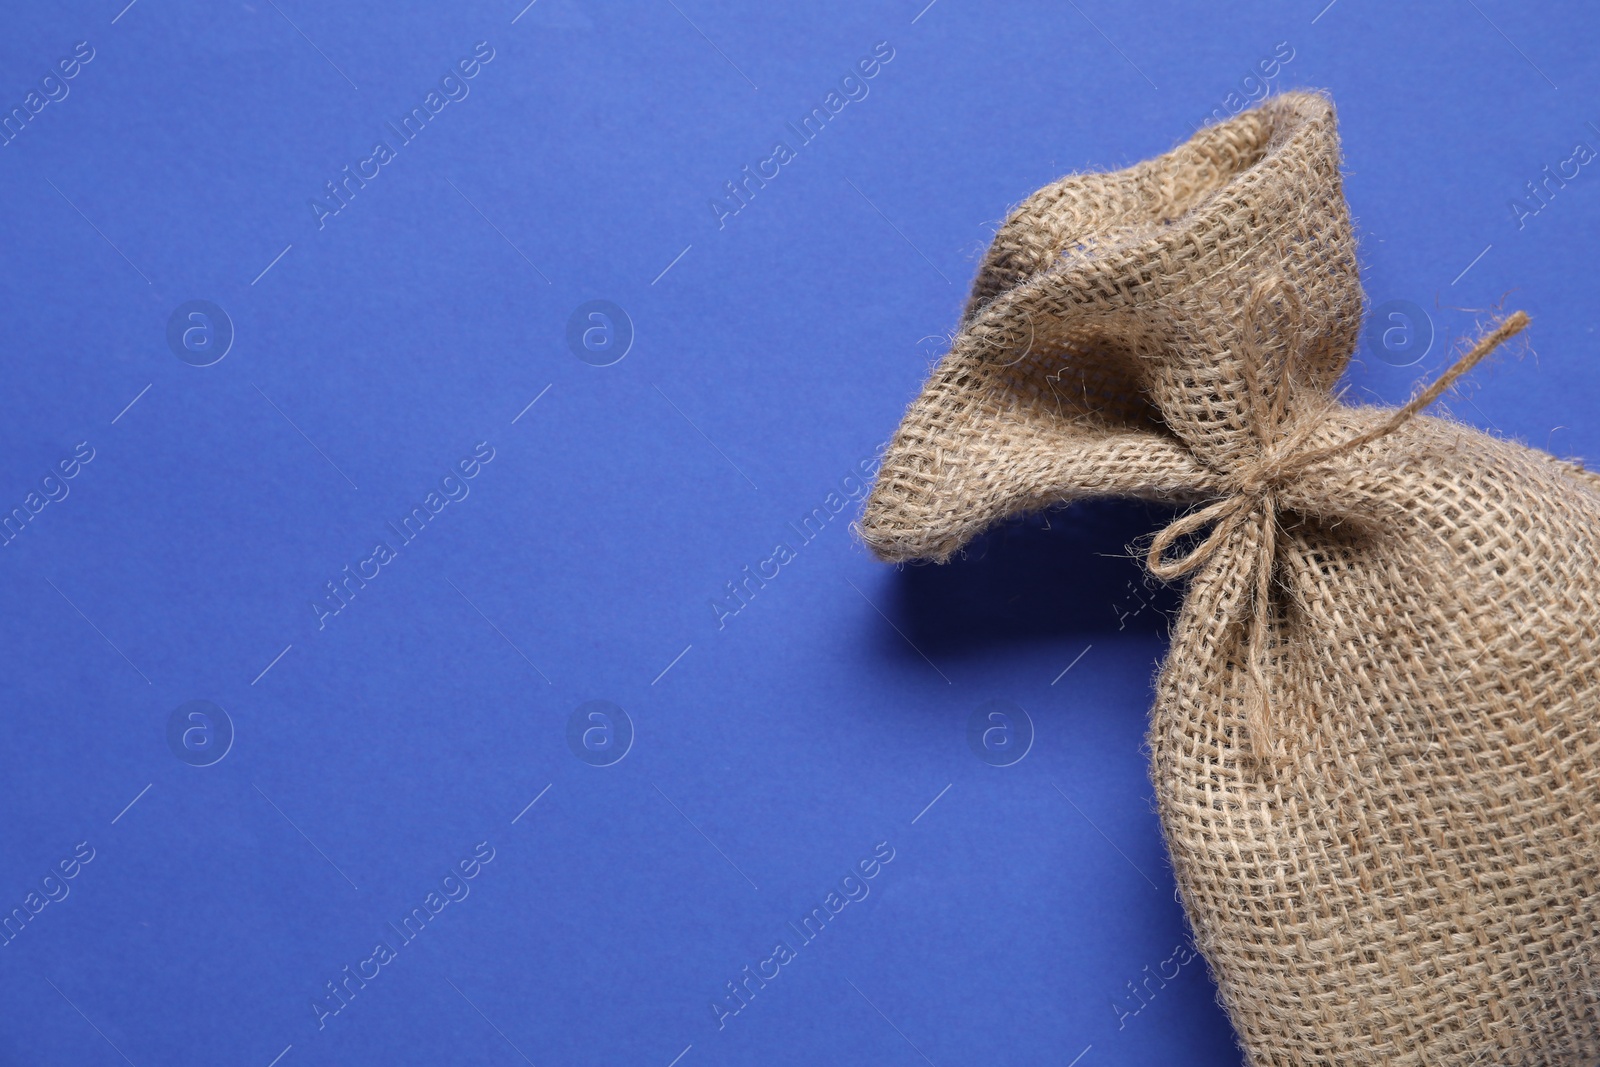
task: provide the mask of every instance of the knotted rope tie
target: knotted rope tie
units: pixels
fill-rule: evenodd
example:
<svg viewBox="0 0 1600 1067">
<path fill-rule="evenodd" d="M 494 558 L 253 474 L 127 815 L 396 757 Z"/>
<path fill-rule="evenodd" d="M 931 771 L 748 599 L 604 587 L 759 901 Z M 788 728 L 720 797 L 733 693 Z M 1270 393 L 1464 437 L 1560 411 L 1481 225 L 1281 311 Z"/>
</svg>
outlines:
<svg viewBox="0 0 1600 1067">
<path fill-rule="evenodd" d="M 1271 596 L 1279 527 L 1279 491 L 1304 470 L 1389 435 L 1430 405 L 1501 344 L 1528 326 L 1528 315 L 1518 310 L 1481 338 L 1434 382 L 1376 427 L 1334 445 L 1304 451 L 1302 447 L 1322 418 L 1306 418 L 1292 435 L 1279 436 L 1289 385 L 1289 362 L 1297 352 L 1291 337 L 1277 387 L 1269 399 L 1261 379 L 1265 367 L 1264 346 L 1251 337 L 1240 348 L 1249 405 L 1246 414 L 1261 447 L 1254 458 L 1227 478 L 1228 494 L 1200 509 L 1178 518 L 1155 536 L 1147 557 L 1147 568 L 1158 578 L 1169 581 L 1193 572 L 1213 557 L 1235 532 L 1250 522 L 1256 527 L 1252 598 L 1247 645 L 1246 720 L 1252 754 L 1264 765 L 1268 756 L 1269 712 L 1264 662 L 1271 617 Z M 1181 558 L 1167 559 L 1166 552 L 1179 539 L 1210 525 L 1209 535 Z M 1264 286 L 1252 297 L 1250 315 L 1259 328 L 1258 306 L 1272 298 L 1271 286 Z"/>
</svg>

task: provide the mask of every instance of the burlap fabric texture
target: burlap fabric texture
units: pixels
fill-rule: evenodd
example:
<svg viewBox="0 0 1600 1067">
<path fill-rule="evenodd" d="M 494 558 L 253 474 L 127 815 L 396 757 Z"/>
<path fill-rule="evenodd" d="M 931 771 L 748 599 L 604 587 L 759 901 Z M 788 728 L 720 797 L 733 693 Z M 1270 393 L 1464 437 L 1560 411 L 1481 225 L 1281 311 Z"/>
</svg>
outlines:
<svg viewBox="0 0 1600 1067">
<path fill-rule="evenodd" d="M 1151 569 L 1189 584 L 1159 679 L 1148 739 L 1159 812 L 1183 904 L 1251 1065 L 1585 1065 L 1600 1061 L 1600 477 L 1546 454 L 1419 410 L 1527 319 L 1513 315 L 1404 410 L 1347 405 L 1332 391 L 1356 344 L 1363 304 L 1332 103 L 1321 95 L 1292 92 L 1199 133 L 1169 153 L 1120 172 L 1071 175 L 1034 194 L 1008 217 L 982 263 L 954 342 L 893 437 L 858 529 L 883 560 L 943 560 L 1003 516 L 1087 497 L 1132 496 L 1192 507 L 1152 545 Z"/>
</svg>

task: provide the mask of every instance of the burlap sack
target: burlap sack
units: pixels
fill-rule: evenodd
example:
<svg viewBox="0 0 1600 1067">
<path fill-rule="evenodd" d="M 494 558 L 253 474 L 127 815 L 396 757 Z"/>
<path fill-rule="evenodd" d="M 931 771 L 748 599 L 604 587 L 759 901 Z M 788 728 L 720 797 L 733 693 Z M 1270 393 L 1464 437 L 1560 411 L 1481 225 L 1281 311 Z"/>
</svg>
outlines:
<svg viewBox="0 0 1600 1067">
<path fill-rule="evenodd" d="M 1162 825 L 1187 915 L 1251 1064 L 1511 1065 L 1600 1063 L 1600 638 L 1600 479 L 1538 451 L 1417 411 L 1527 319 L 1515 315 L 1403 410 L 1347 406 L 1331 392 L 1356 343 L 1363 305 L 1331 102 L 1296 92 L 1204 130 L 1168 154 L 1121 172 L 1070 176 L 1036 193 L 1008 217 L 981 266 L 957 336 L 891 442 L 859 528 L 883 560 L 945 559 L 998 518 L 1089 496 L 1126 495 L 1196 506 L 1152 545 L 1152 570 L 1190 582 L 1158 686 L 1148 741 Z"/>
</svg>

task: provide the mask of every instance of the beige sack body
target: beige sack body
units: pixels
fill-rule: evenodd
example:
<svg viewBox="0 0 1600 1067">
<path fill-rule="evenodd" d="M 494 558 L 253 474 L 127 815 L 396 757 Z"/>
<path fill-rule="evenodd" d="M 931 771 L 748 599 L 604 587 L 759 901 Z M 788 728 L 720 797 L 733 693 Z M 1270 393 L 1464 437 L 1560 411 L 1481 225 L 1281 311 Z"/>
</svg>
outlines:
<svg viewBox="0 0 1600 1067">
<path fill-rule="evenodd" d="M 1600 1062 L 1600 478 L 1546 454 L 1418 411 L 1527 319 L 1514 315 L 1403 410 L 1344 405 L 1332 392 L 1358 340 L 1362 297 L 1331 102 L 1295 92 L 1201 132 L 1170 153 L 1121 172 L 1069 176 L 1033 195 L 1007 219 L 982 264 L 956 339 L 891 441 L 859 530 L 883 560 L 945 559 L 1002 517 L 1086 497 L 1131 496 L 1193 506 L 1152 545 L 1152 571 L 1190 584 L 1158 684 L 1149 737 L 1160 815 L 1183 903 L 1251 1065 L 1584 1065 Z"/>
</svg>

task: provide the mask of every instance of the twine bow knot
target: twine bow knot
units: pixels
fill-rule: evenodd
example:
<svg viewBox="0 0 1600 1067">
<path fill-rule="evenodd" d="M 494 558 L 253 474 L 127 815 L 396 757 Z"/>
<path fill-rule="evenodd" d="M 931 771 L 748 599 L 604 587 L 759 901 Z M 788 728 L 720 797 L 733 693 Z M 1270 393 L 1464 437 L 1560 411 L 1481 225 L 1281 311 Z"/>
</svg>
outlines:
<svg viewBox="0 0 1600 1067">
<path fill-rule="evenodd" d="M 1389 435 L 1430 405 L 1497 347 L 1529 325 L 1526 313 L 1517 310 L 1484 335 L 1445 372 L 1378 426 L 1323 448 L 1304 447 L 1335 403 L 1330 398 L 1321 409 L 1299 417 L 1292 428 L 1285 425 L 1294 360 L 1304 347 L 1293 290 L 1275 279 L 1256 286 L 1247 308 L 1239 355 L 1246 396 L 1243 412 L 1257 444 L 1254 452 L 1223 478 L 1225 492 L 1212 502 L 1173 521 L 1153 538 L 1147 558 L 1148 569 L 1158 578 L 1168 582 L 1195 571 L 1209 561 L 1242 529 L 1254 529 L 1246 544 L 1254 546 L 1246 639 L 1245 712 L 1251 754 L 1265 766 L 1269 753 L 1269 689 L 1265 666 L 1272 619 L 1272 594 L 1283 489 L 1307 469 Z M 1184 555 L 1168 558 L 1174 543 L 1209 526 L 1208 535 Z M 1274 335 L 1264 313 L 1275 300 L 1281 305 L 1279 321 L 1291 324 Z M 1279 352 L 1275 383 L 1266 382 L 1273 352 Z"/>
</svg>

